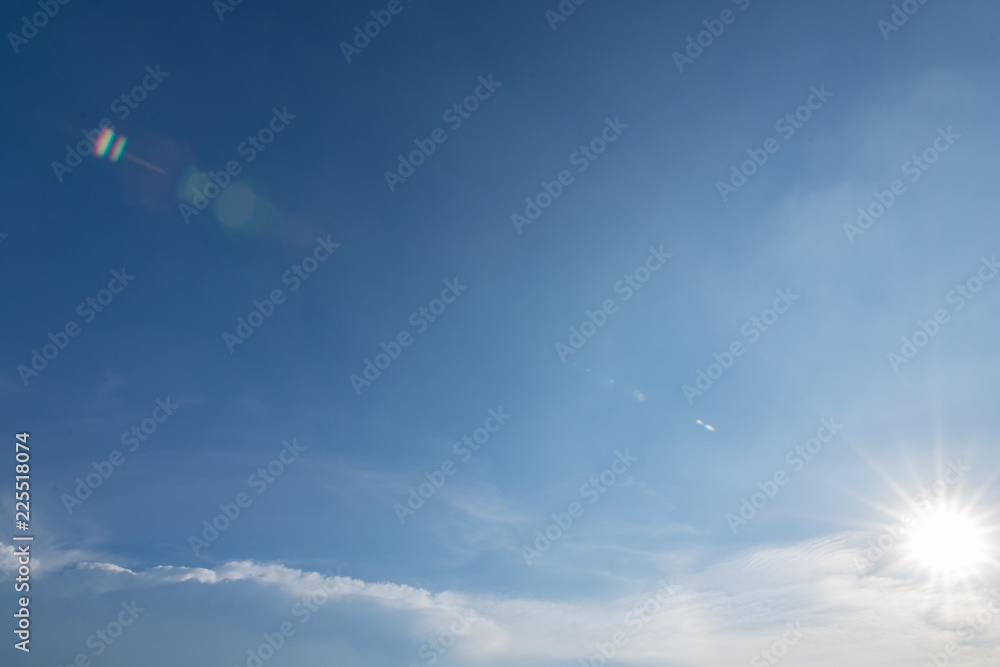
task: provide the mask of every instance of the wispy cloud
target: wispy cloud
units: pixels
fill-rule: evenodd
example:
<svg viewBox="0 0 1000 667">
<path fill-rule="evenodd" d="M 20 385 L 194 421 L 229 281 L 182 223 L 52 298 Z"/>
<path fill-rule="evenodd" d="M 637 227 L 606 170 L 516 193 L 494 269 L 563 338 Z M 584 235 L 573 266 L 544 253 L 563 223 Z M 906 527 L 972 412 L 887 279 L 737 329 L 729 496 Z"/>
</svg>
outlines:
<svg viewBox="0 0 1000 667">
<path fill-rule="evenodd" d="M 379 630 L 404 645 L 441 632 L 458 613 L 476 618 L 465 639 L 454 648 L 454 658 L 486 665 L 510 664 L 513 660 L 534 664 L 588 657 L 596 644 L 622 631 L 631 638 L 614 659 L 624 665 L 659 665 L 745 664 L 755 653 L 782 636 L 788 622 L 799 623 L 804 636 L 794 647 L 795 663 L 823 667 L 854 663 L 904 667 L 914 664 L 951 641 L 970 647 L 957 630 L 963 616 L 985 607 L 989 589 L 978 583 L 943 591 L 918 573 L 867 576 L 857 575 L 851 559 L 860 553 L 863 534 L 846 533 L 796 543 L 755 547 L 722 560 L 671 573 L 677 595 L 633 637 L 625 616 L 655 593 L 656 581 L 623 580 L 618 591 L 588 598 L 482 595 L 450 590 L 435 591 L 393 582 L 368 582 L 347 576 L 300 570 L 280 564 L 234 561 L 212 568 L 161 566 L 135 570 L 106 562 L 80 562 L 59 573 L 49 571 L 47 578 L 65 577 L 98 592 L 128 596 L 140 589 L 158 589 L 190 583 L 212 587 L 212 597 L 237 597 L 236 585 L 251 585 L 264 610 L 325 590 L 330 608 L 345 612 L 366 609 L 383 619 Z M 978 652 L 1000 648 L 1000 624 L 986 627 L 974 640 Z M 146 605 L 154 605 L 155 593 L 142 593 Z M 335 630 L 329 649 L 337 642 Z"/>
</svg>

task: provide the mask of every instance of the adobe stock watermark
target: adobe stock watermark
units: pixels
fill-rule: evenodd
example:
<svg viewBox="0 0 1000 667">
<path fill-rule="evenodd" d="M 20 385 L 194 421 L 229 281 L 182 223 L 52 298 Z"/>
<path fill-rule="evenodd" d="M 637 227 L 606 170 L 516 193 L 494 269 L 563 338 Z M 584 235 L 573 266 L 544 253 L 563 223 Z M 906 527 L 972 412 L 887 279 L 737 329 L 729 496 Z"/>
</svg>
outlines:
<svg viewBox="0 0 1000 667">
<path fill-rule="evenodd" d="M 433 130 L 427 139 L 416 139 L 412 142 L 417 147 L 406 156 L 398 154 L 398 164 L 395 171 L 385 170 L 384 175 L 389 190 L 394 193 L 397 186 L 405 182 L 436 150 L 438 145 L 445 143 L 450 136 L 439 126 Z M 446 109 L 442 115 L 442 120 L 447 123 L 453 132 L 461 128 L 464 122 L 470 118 L 472 113 L 479 109 L 481 103 L 489 99 L 503 83 L 494 80 L 492 73 L 485 78 L 478 76 L 478 84 L 470 95 Z"/>
<path fill-rule="evenodd" d="M 770 156 L 778 152 L 781 146 L 777 139 L 770 137 L 763 142 L 763 147 L 746 149 L 746 154 L 750 157 L 738 166 L 732 164 L 728 183 L 720 180 L 715 184 L 723 202 L 727 202 L 729 197 L 746 184 L 768 161 Z M 815 112 L 819 111 L 834 94 L 826 89 L 825 83 L 818 87 L 812 86 L 809 95 L 804 103 L 791 112 L 778 119 L 774 126 L 785 140 L 791 139 L 812 117 Z"/>
<path fill-rule="evenodd" d="M 884 41 L 888 41 L 891 34 L 898 31 L 918 12 L 922 5 L 926 4 L 927 0 L 905 0 L 900 4 L 893 4 L 889 20 L 881 19 L 877 21 L 876 26 L 882 34 Z"/>
<path fill-rule="evenodd" d="M 38 0 L 37 5 L 43 10 L 32 14 L 30 22 L 28 16 L 23 16 L 21 22 L 21 28 L 18 33 L 8 32 L 8 39 L 15 54 L 19 53 L 20 48 L 37 35 L 39 30 L 45 27 L 51 19 L 59 13 L 60 5 L 64 6 L 69 4 L 70 0 Z"/>
<path fill-rule="evenodd" d="M 550 9 L 545 11 L 544 15 L 550 26 L 553 32 L 556 31 L 559 24 L 567 21 L 570 16 L 574 14 L 577 8 L 586 2 L 586 0 L 561 0 L 554 11 Z"/>
<path fill-rule="evenodd" d="M 148 65 L 145 69 L 146 75 L 130 90 L 113 99 L 109 106 L 111 111 L 121 120 L 125 120 L 147 98 L 149 93 L 156 89 L 171 73 L 162 71 L 158 63 L 154 68 Z M 74 146 L 66 145 L 65 164 L 54 160 L 51 165 L 58 182 L 62 182 L 65 175 L 73 172 L 75 168 L 80 166 L 85 158 L 92 154 L 94 145 L 103 130 L 114 127 L 112 119 L 105 117 L 98 124 L 96 129 L 81 132 L 85 138 Z"/>
<path fill-rule="evenodd" d="M 432 665 L 455 644 L 456 638 L 465 634 L 478 618 L 470 609 L 452 613 L 455 619 L 447 629 L 422 644 L 418 649 L 418 654 L 426 665 Z M 264 641 L 257 646 L 246 649 L 246 658 L 240 663 L 234 663 L 233 667 L 260 667 L 277 653 L 298 630 L 291 619 L 282 622 L 274 632 L 266 632 L 261 635 Z M 336 594 L 340 579 L 339 568 L 336 575 L 328 571 L 319 590 L 305 595 L 292 605 L 291 612 L 299 627 L 308 623 L 324 604 Z M 414 663 L 409 667 L 421 667 Z"/>
<path fill-rule="evenodd" d="M 124 634 L 125 629 L 131 626 L 145 609 L 138 606 L 136 600 L 132 599 L 131 603 L 121 602 L 122 611 L 118 613 L 116 618 L 97 630 L 86 639 L 86 646 L 93 650 L 92 657 L 98 657 L 104 654 L 116 640 Z M 73 660 L 68 663 L 66 667 L 90 667 L 92 663 L 89 655 L 82 652 L 76 655 Z"/>
<path fill-rule="evenodd" d="M 894 179 L 887 190 L 876 190 L 873 194 L 873 200 L 866 206 L 858 206 L 856 224 L 844 223 L 843 228 L 848 241 L 853 245 L 856 237 L 861 236 L 879 220 L 907 191 L 906 185 L 902 179 Z M 912 155 L 910 159 L 904 162 L 901 168 L 903 174 L 909 176 L 910 182 L 916 182 L 937 162 L 941 155 L 949 151 L 961 136 L 954 132 L 949 125 L 947 129 L 937 128 L 937 136 L 930 145 L 918 154 Z"/>
<path fill-rule="evenodd" d="M 350 375 L 348 379 L 356 394 L 360 396 L 362 387 L 368 387 L 381 376 L 382 372 L 388 369 L 392 363 L 402 355 L 403 349 L 410 346 L 415 339 L 404 329 L 389 343 L 382 342 L 380 346 L 383 351 L 374 355 L 374 363 L 368 358 L 364 359 L 363 377 L 356 374 Z M 429 324 L 433 322 L 445 312 L 447 306 L 455 302 L 468 286 L 460 284 L 458 276 L 452 280 L 444 280 L 445 287 L 440 294 L 440 298 L 433 299 L 426 308 L 421 307 L 410 315 L 407 322 L 420 334 L 427 330 Z"/>
<path fill-rule="evenodd" d="M 31 349 L 30 365 L 19 364 L 16 369 L 24 385 L 28 386 L 30 380 L 37 376 L 69 346 L 71 340 L 82 333 L 82 327 L 74 320 L 70 320 L 56 333 L 49 332 L 47 336 L 49 341 L 41 346 L 41 352 L 36 348 Z M 83 324 L 89 324 L 112 303 L 116 295 L 121 294 L 135 277 L 127 273 L 126 268 L 122 266 L 121 270 L 113 270 L 106 289 L 99 290 L 95 295 L 80 302 L 75 311 L 83 320 Z"/>
<path fill-rule="evenodd" d="M 732 10 L 727 8 L 722 10 L 718 19 L 710 19 L 702 21 L 702 25 L 707 29 L 700 32 L 695 37 L 687 36 L 687 46 L 683 54 L 677 50 L 671 55 L 678 70 L 682 75 L 685 66 L 693 64 L 695 60 L 703 54 L 705 50 L 714 44 L 715 40 L 721 36 L 725 30 L 725 26 L 734 24 L 737 16 Z M 752 0 L 731 0 L 733 4 L 738 5 L 740 10 L 744 11 L 749 8 Z"/>
<path fill-rule="evenodd" d="M 944 497 L 949 486 L 958 483 L 971 468 L 963 465 L 961 459 L 947 461 L 948 467 L 942 479 L 938 479 L 930 488 L 933 498 L 926 488 L 908 502 L 912 511 L 901 514 L 898 522 L 887 527 L 886 531 L 874 539 L 868 540 L 868 548 L 861 557 L 855 557 L 854 562 L 859 574 L 863 574 L 884 557 L 908 531 L 914 527 L 934 509 L 934 501 Z"/>
<path fill-rule="evenodd" d="M 242 173 L 243 167 L 238 159 L 232 159 L 226 162 L 224 169 L 217 172 L 209 171 L 201 187 L 195 186 L 189 194 L 190 203 L 183 201 L 177 207 L 186 224 L 190 224 L 191 217 L 197 216 L 229 187 L 233 178 Z M 235 149 L 237 154 L 245 157 L 245 162 L 249 164 L 274 141 L 276 135 L 284 131 L 297 115 L 289 113 L 286 105 L 279 111 L 276 107 L 272 108 L 272 116 L 266 124 L 255 133 L 247 136 Z"/>
<path fill-rule="evenodd" d="M 647 599 L 640 605 L 626 614 L 623 621 L 632 631 L 633 637 L 641 632 L 648 623 L 667 606 L 669 600 L 677 594 L 672 582 L 661 580 L 659 588 L 655 594 Z M 619 650 L 628 644 L 630 637 L 621 631 L 616 631 L 608 642 L 600 642 L 595 644 L 596 651 L 587 659 L 579 659 L 580 667 L 603 667 L 613 658 L 617 655 Z"/>
<path fill-rule="evenodd" d="M 555 350 L 562 362 L 566 363 L 567 355 L 576 354 L 597 331 L 607 323 L 609 317 L 618 312 L 618 306 L 614 298 L 607 298 L 596 311 L 585 310 L 586 319 L 577 327 L 569 327 L 568 345 L 559 340 L 555 344 Z M 649 255 L 643 263 L 614 283 L 612 287 L 615 293 L 623 295 L 622 302 L 627 301 L 651 279 L 652 275 L 663 267 L 672 254 L 664 252 L 662 244 L 659 249 L 649 246 Z"/>
<path fill-rule="evenodd" d="M 222 334 L 222 338 L 230 354 L 234 353 L 237 345 L 241 345 L 247 341 L 259 327 L 274 314 L 277 308 L 286 302 L 286 295 L 282 289 L 276 287 L 262 300 L 253 300 L 253 308 L 245 318 L 241 316 L 236 318 L 235 334 L 227 331 Z M 294 292 L 317 271 L 320 266 L 331 257 L 341 244 L 332 242 L 332 234 L 325 238 L 315 237 L 316 244 L 311 253 L 307 254 L 300 262 L 294 264 L 281 274 L 281 282 L 289 286 L 289 291 Z"/>
<path fill-rule="evenodd" d="M 543 211 L 553 204 L 569 186 L 576 182 L 570 170 L 561 170 L 552 182 L 541 181 L 542 189 L 534 196 L 526 197 L 523 215 L 515 212 L 510 217 L 516 231 L 520 235 L 524 227 L 539 219 Z M 581 144 L 578 149 L 570 154 L 569 159 L 570 164 L 577 167 L 577 172 L 582 173 L 606 151 L 609 145 L 617 140 L 629 125 L 621 123 L 619 115 L 612 121 L 609 117 L 605 118 L 605 126 L 598 135 L 587 144 Z"/>
<path fill-rule="evenodd" d="M 253 498 L 246 492 L 239 492 L 233 501 L 219 504 L 220 513 L 214 516 L 210 523 L 207 519 L 202 521 L 203 527 L 200 538 L 193 534 L 188 539 L 194 555 L 199 556 L 201 551 L 217 540 L 241 515 L 253 502 Z M 261 467 L 247 478 L 246 484 L 259 495 L 264 493 L 287 468 L 299 458 L 305 447 L 298 445 L 296 439 L 292 438 L 291 442 L 283 441 L 283 447 L 279 454 L 265 466 Z"/>
<path fill-rule="evenodd" d="M 351 63 L 353 57 L 361 54 L 382 31 L 390 25 L 394 16 L 398 16 L 403 11 L 405 7 L 400 0 L 389 0 L 385 9 L 369 11 L 374 20 L 364 23 L 364 29 L 359 25 L 354 27 L 353 46 L 343 41 L 338 45 L 347 63 Z M 413 0 L 407 0 L 408 4 Z"/>
<path fill-rule="evenodd" d="M 393 508 L 401 524 L 405 524 L 407 518 L 415 515 L 436 492 L 443 487 L 449 477 L 453 476 L 458 469 L 452 459 L 446 459 L 432 472 L 425 471 L 424 475 L 427 481 L 420 483 L 416 489 L 408 487 L 409 494 L 405 506 L 398 502 L 394 504 Z M 471 435 L 467 435 L 453 444 L 452 450 L 455 455 L 461 457 L 461 462 L 468 462 L 476 452 L 489 442 L 491 435 L 498 432 L 501 428 L 513 416 L 504 412 L 501 405 L 495 410 L 491 408 L 487 411 L 488 415 L 481 427 L 474 429 Z"/>
<path fill-rule="evenodd" d="M 418 648 L 417 653 L 421 659 L 421 663 L 411 663 L 408 667 L 429 667 L 434 664 L 453 647 L 457 639 L 467 633 L 469 629 L 478 618 L 476 614 L 470 610 L 463 610 L 462 613 L 453 612 L 454 620 L 447 629 L 425 642 Z"/>
<path fill-rule="evenodd" d="M 751 494 L 749 500 L 742 496 L 738 516 L 733 513 L 726 513 L 725 518 L 733 534 L 737 534 L 739 527 L 747 525 L 770 500 L 774 498 L 782 487 L 790 482 L 790 475 L 782 468 L 775 471 L 771 477 L 763 482 L 758 481 L 757 486 L 760 490 Z M 786 453 L 785 462 L 790 467 L 792 473 L 800 472 L 822 449 L 824 445 L 832 441 L 836 434 L 845 427 L 832 418 L 821 418 L 821 424 L 814 437 L 808 438 L 804 444 L 797 445 Z"/>
<path fill-rule="evenodd" d="M 773 641 L 769 647 L 760 651 L 753 656 L 750 661 L 751 667 L 768 667 L 776 664 L 784 657 L 788 654 L 789 647 L 796 645 L 803 635 L 800 621 L 786 622 L 787 629 L 780 638 Z"/>
<path fill-rule="evenodd" d="M 573 502 L 568 505 L 566 512 L 561 514 L 551 513 L 553 521 L 543 530 L 535 530 L 536 538 L 533 549 L 527 545 L 521 545 L 521 553 L 529 567 L 533 561 L 551 548 L 552 544 L 560 539 L 585 512 L 585 508 L 578 502 Z M 625 474 L 639 458 L 630 454 L 627 448 L 623 453 L 619 450 L 615 451 L 615 457 L 609 467 L 583 484 L 579 491 L 580 497 L 588 499 L 588 504 L 593 505 L 618 481 L 619 477 Z"/>
<path fill-rule="evenodd" d="M 298 630 L 290 619 L 282 622 L 274 632 L 265 632 L 261 635 L 264 641 L 255 648 L 251 647 L 246 650 L 246 657 L 242 664 L 234 663 L 233 667 L 262 667 L 263 663 L 271 659 Z M 336 575 L 328 570 L 319 590 L 305 595 L 292 605 L 291 614 L 298 622 L 299 626 L 306 624 L 315 612 L 333 596 L 340 579 L 340 567 Z"/>
<path fill-rule="evenodd" d="M 945 309 L 941 308 L 934 312 L 932 318 L 925 321 L 917 319 L 917 329 L 908 337 L 903 335 L 899 354 L 891 351 L 887 353 L 887 360 L 894 372 L 898 373 L 901 366 L 909 364 L 917 355 L 939 333 L 940 327 L 950 323 L 950 316 Z M 993 279 L 1000 270 L 1000 266 L 997 262 L 995 254 L 991 259 L 981 257 L 981 263 L 976 273 L 964 282 L 956 285 L 946 296 L 946 301 L 954 305 L 953 312 L 958 312 L 982 290 L 985 284 Z"/>
<path fill-rule="evenodd" d="M 234 662 L 233 667 L 260 667 L 274 656 L 297 631 L 291 621 L 283 621 L 275 632 L 265 632 L 261 635 L 264 641 L 255 648 L 251 647 L 246 650 L 247 657 L 242 664 Z"/>
<path fill-rule="evenodd" d="M 694 398 L 702 396 L 734 365 L 736 359 L 744 354 L 747 348 L 740 340 L 735 340 L 721 353 L 713 353 L 714 362 L 708 364 L 707 371 L 697 368 L 694 386 L 687 384 L 683 385 L 681 389 L 689 405 L 693 405 Z M 740 331 L 748 340 L 750 344 L 756 343 L 765 332 L 778 321 L 780 315 L 786 313 L 800 297 L 792 293 L 790 287 L 783 290 L 776 290 L 777 297 L 769 308 L 765 308 L 759 316 L 752 317 L 742 325 Z"/>
<path fill-rule="evenodd" d="M 991 599 L 973 615 L 966 616 L 963 623 L 955 630 L 962 633 L 966 639 L 971 639 L 978 633 L 984 632 L 994 619 L 995 615 L 1000 615 L 1000 591 L 990 586 L 989 592 Z M 947 667 L 950 663 L 950 658 L 957 657 L 961 652 L 961 647 L 955 642 L 948 642 L 945 646 L 943 652 L 928 653 L 929 661 L 922 667 Z"/>
<path fill-rule="evenodd" d="M 221 23 L 222 21 L 223 23 L 226 13 L 234 12 L 236 7 L 242 4 L 243 0 L 213 0 L 212 5 Z"/>
<path fill-rule="evenodd" d="M 92 462 L 93 472 L 88 473 L 84 478 L 76 477 L 77 483 L 73 495 L 63 493 L 61 499 L 69 515 L 73 514 L 74 507 L 83 505 L 85 501 L 91 497 L 94 491 L 103 485 L 125 461 L 125 457 L 121 450 L 111 450 L 105 460 L 98 462 Z M 134 452 L 156 432 L 160 425 L 166 422 L 181 405 L 172 402 L 169 395 L 164 399 L 157 398 L 150 415 L 121 434 L 120 441 L 123 445 L 129 447 L 128 452 Z"/>
</svg>

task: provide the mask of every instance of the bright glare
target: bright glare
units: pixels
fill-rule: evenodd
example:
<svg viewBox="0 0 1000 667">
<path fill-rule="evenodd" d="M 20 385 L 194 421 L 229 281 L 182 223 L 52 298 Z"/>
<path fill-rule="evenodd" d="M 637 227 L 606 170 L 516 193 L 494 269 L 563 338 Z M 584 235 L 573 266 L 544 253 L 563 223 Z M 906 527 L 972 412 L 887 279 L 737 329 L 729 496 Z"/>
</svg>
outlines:
<svg viewBox="0 0 1000 667">
<path fill-rule="evenodd" d="M 950 509 L 939 509 L 922 520 L 914 528 L 910 545 L 914 558 L 926 568 L 937 571 L 957 573 L 967 572 L 986 558 L 987 545 L 983 529 L 975 522 L 965 515 Z"/>
</svg>

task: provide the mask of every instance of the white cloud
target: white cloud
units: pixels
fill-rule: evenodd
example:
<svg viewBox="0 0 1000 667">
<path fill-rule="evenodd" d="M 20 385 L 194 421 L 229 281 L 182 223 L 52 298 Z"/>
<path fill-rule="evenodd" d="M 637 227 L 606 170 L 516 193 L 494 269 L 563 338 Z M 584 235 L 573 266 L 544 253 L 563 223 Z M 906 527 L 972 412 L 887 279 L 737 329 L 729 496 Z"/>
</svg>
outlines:
<svg viewBox="0 0 1000 667">
<path fill-rule="evenodd" d="M 981 583 L 947 590 L 932 586 L 923 574 L 892 570 L 892 576 L 860 576 L 851 559 L 858 554 L 865 535 L 846 533 L 793 544 L 759 547 L 673 575 L 677 595 L 637 633 L 624 620 L 627 613 L 649 599 L 658 590 L 656 581 L 625 581 L 622 591 L 599 599 L 543 599 L 429 590 L 390 582 L 373 582 L 248 561 L 230 562 L 212 569 L 163 566 L 136 571 L 110 563 L 79 562 L 73 570 L 48 575 L 81 579 L 93 590 L 131 597 L 130 589 L 147 589 L 141 597 L 154 608 L 155 590 L 182 584 L 212 586 L 212 600 L 235 593 L 234 584 L 251 584 L 251 594 L 274 604 L 260 604 L 261 609 L 290 609 L 293 602 L 325 588 L 329 595 L 323 610 L 370 619 L 381 637 L 399 648 L 399 664 L 414 663 L 417 646 L 447 630 L 457 612 L 472 613 L 476 619 L 467 636 L 457 641 L 448 658 L 476 665 L 541 664 L 585 658 L 620 630 L 630 639 L 614 660 L 619 665 L 662 665 L 747 664 L 752 655 L 782 636 L 787 621 L 800 623 L 804 638 L 788 652 L 796 664 L 823 667 L 847 664 L 876 664 L 887 667 L 919 665 L 929 651 L 941 651 L 948 641 L 962 641 L 956 630 L 964 616 L 985 608 L 987 593 Z M 1000 647 L 1000 622 L 989 626 L 950 663 L 960 665 Z M 325 654 L 333 659 L 334 647 L 359 641 L 333 626 L 323 630 Z M 187 612 L 208 622 L 212 612 L 194 606 Z M 267 616 L 253 632 L 270 627 Z"/>
</svg>

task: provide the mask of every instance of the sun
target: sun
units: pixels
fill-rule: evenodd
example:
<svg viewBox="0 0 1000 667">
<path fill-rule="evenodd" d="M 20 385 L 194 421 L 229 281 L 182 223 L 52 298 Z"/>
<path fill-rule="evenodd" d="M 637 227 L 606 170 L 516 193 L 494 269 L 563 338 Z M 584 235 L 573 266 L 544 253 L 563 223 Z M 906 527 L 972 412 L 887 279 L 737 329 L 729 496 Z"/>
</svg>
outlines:
<svg viewBox="0 0 1000 667">
<path fill-rule="evenodd" d="M 909 542 L 910 551 L 914 560 L 925 568 L 934 572 L 959 575 L 971 573 L 976 567 L 987 559 L 988 543 L 985 530 L 974 520 L 967 515 L 954 509 L 941 507 L 936 509 L 921 520 L 914 526 Z"/>
</svg>

